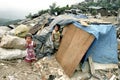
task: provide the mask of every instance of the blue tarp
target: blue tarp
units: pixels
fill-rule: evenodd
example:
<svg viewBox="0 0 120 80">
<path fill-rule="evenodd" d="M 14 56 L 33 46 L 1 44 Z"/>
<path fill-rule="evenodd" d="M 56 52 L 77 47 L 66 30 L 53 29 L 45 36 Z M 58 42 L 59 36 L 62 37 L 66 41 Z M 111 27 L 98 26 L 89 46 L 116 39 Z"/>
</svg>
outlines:
<svg viewBox="0 0 120 80">
<path fill-rule="evenodd" d="M 93 24 L 87 27 L 84 27 L 79 24 L 81 23 L 75 22 L 74 21 L 74 25 L 79 28 L 86 31 L 87 32 L 93 34 L 95 37 L 96 38 L 88 50 L 86 54 L 83 59 L 86 60 L 88 60 L 86 59 L 90 56 L 92 56 L 93 60 L 94 61 L 100 63 L 118 63 L 118 60 L 117 47 L 116 31 L 114 26 L 111 24 Z"/>
</svg>

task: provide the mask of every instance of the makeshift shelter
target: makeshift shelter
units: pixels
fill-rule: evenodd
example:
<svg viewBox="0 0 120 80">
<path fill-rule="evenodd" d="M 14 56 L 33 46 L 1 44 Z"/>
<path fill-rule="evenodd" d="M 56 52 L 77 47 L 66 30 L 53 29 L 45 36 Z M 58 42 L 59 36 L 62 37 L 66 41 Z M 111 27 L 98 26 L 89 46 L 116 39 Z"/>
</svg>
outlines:
<svg viewBox="0 0 120 80">
<path fill-rule="evenodd" d="M 92 58 L 94 62 L 103 63 L 118 63 L 117 46 L 117 42 L 115 28 L 111 25 L 102 25 L 104 24 L 98 25 L 91 25 L 88 27 L 84 27 L 82 26 L 78 23 L 74 23 L 73 27 L 78 27 L 83 30 L 83 33 L 82 30 L 79 34 L 76 30 L 75 32 L 77 34 L 74 34 L 74 32 L 71 31 L 72 32 L 68 34 L 67 32 L 71 32 L 70 31 L 70 30 L 65 33 L 65 35 L 62 40 L 60 47 L 56 56 L 56 58 L 60 63 L 65 71 L 67 75 L 72 76 L 72 75 L 75 70 L 77 66 L 81 60 L 83 58 L 83 61 L 88 60 L 86 59 L 90 56 L 92 56 Z M 86 34 L 85 35 L 84 30 L 92 34 L 96 37 L 95 41 L 93 36 L 90 36 L 90 34 Z M 70 27 L 70 29 L 74 31 L 74 29 L 71 29 Z M 91 42 L 92 44 L 90 47 Z M 71 43 L 70 41 L 72 39 Z M 72 37 L 73 34 L 74 36 Z M 70 38 L 68 37 L 71 37 L 71 39 Z M 93 43 L 93 39 L 94 41 Z M 80 36 L 77 36 L 78 35 Z M 75 38 L 77 39 L 74 39 Z M 84 56 L 84 59 L 83 57 Z M 69 67 L 70 66 L 72 67 Z"/>
<path fill-rule="evenodd" d="M 100 21 L 101 22 L 97 21 L 94 22 L 91 20 L 92 23 L 90 25 L 86 26 L 83 26 L 85 25 L 79 22 L 81 22 L 80 19 L 72 18 L 74 17 L 69 17 L 65 15 L 66 16 L 59 16 L 53 20 L 49 27 L 47 27 L 41 31 L 41 36 L 37 38 L 40 42 L 41 39 L 44 40 L 45 45 L 48 49 L 52 49 L 52 42 L 50 38 L 52 36 L 50 36 L 52 30 L 54 25 L 57 24 L 59 24 L 64 27 L 60 27 L 63 28 L 63 34 L 64 34 L 59 48 L 57 53 L 56 54 L 56 58 L 57 60 L 63 68 L 66 74 L 70 77 L 71 77 L 77 66 L 81 61 L 82 59 L 83 63 L 89 56 L 91 56 L 94 62 L 103 63 L 118 63 L 117 45 L 116 33 L 114 25 L 110 24 L 106 24 L 106 22 L 104 22 L 104 24 Z M 46 39 L 46 35 L 50 35 L 48 37 Z M 50 51 L 48 50 L 48 52 L 52 52 Z M 85 21 L 84 19 L 83 21 Z"/>
<path fill-rule="evenodd" d="M 75 70 L 77 66 L 82 59 L 88 49 L 94 40 L 95 38 L 93 35 L 88 33 L 83 30 L 82 30 L 71 24 L 72 25 L 69 25 L 64 28 L 65 29 L 65 31 L 64 35 L 63 36 L 63 40 L 62 38 L 61 44 L 57 53 L 56 56 L 57 61 L 59 62 L 65 71 L 67 75 L 72 76 L 72 74 Z M 67 28 L 66 30 L 65 28 Z"/>
</svg>

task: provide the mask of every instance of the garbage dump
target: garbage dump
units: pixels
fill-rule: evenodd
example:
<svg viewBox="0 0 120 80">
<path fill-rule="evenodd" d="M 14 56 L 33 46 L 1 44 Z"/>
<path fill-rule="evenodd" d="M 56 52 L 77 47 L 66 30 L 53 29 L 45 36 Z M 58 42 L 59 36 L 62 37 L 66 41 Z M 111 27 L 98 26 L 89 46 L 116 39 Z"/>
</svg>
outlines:
<svg viewBox="0 0 120 80">
<path fill-rule="evenodd" d="M 81 17 L 76 17 L 72 15 L 70 15 L 50 16 L 49 14 L 45 14 L 43 15 L 35 18 L 31 20 L 32 19 L 27 19 L 17 23 L 20 25 L 14 25 L 16 26 L 12 29 L 6 26 L 7 27 L 0 27 L 0 76 L 0 80 L 50 80 L 119 80 L 120 78 L 120 66 L 118 57 L 120 54 L 118 54 L 116 32 L 115 27 L 112 23 L 103 21 L 100 19 L 93 19 L 89 18 L 84 15 Z M 33 40 L 36 44 L 35 48 L 34 49 L 37 60 L 31 64 L 25 62 L 24 60 L 27 54 L 25 43 L 26 45 L 25 35 L 31 32 Z M 60 25 L 60 44 L 58 49 L 55 49 L 54 43 L 52 39 L 52 36 L 54 28 L 56 24 Z"/>
</svg>

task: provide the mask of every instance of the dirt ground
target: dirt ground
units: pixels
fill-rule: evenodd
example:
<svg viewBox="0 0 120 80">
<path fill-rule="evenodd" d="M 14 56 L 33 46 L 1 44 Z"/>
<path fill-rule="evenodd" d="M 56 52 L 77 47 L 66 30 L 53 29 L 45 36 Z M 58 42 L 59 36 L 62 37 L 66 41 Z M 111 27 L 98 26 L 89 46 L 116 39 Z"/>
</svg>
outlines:
<svg viewBox="0 0 120 80">
<path fill-rule="evenodd" d="M 80 75 L 84 75 L 85 74 L 81 74 L 80 72 L 75 74 L 71 79 L 68 79 L 70 78 L 66 75 L 65 74 L 64 72 L 58 63 L 55 58 L 55 56 L 48 56 L 50 57 L 45 57 L 39 60 L 33 64 L 32 65 L 32 66 L 28 64 L 21 59 L 18 59 L 9 61 L 1 60 L 0 63 L 0 80 L 77 80 L 78 79 Z M 89 76 L 90 75 L 85 73 L 87 77 L 88 76 L 89 78 Z"/>
<path fill-rule="evenodd" d="M 117 69 L 111 69 L 101 70 L 95 71 L 96 74 L 94 76 L 89 73 L 91 72 L 81 72 L 81 69 L 78 67 L 72 77 L 73 78 L 70 78 L 66 75 L 65 74 L 63 70 L 57 62 L 54 56 L 50 56 L 52 57 L 46 57 L 40 60 L 39 60 L 31 66 L 31 65 L 28 64 L 21 59 L 12 60 L 10 61 L 0 60 L 0 80 L 109 80 L 112 76 L 116 76 L 114 77 L 117 78 L 112 80 L 120 80 L 120 67 Z M 85 69 L 86 71 L 86 68 Z"/>
<path fill-rule="evenodd" d="M 40 80 L 40 77 L 39 72 L 34 72 L 32 66 L 31 66 L 22 60 L 20 59 L 16 60 L 10 61 L 0 61 L 0 80 Z"/>
</svg>

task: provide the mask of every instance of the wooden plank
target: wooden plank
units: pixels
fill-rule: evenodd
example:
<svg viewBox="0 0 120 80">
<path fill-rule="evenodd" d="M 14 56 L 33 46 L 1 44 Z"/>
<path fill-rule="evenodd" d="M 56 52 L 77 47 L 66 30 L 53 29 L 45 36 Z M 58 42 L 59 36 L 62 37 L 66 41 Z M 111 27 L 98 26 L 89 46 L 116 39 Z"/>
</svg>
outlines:
<svg viewBox="0 0 120 80">
<path fill-rule="evenodd" d="M 63 29 L 62 33 L 63 37 L 67 31 L 69 29 L 66 25 Z"/>
<path fill-rule="evenodd" d="M 102 64 L 93 62 L 95 63 L 93 63 L 95 70 L 100 70 L 100 69 L 104 70 L 109 69 L 115 69 L 116 68 L 117 69 L 118 68 L 118 64 Z"/>
<path fill-rule="evenodd" d="M 120 40 L 118 40 L 118 50 L 120 50 Z"/>
<path fill-rule="evenodd" d="M 59 54 L 56 55 L 56 57 L 58 61 L 59 62 L 63 62 L 61 60 L 63 59 L 60 59 L 64 57 L 64 56 L 63 52 L 64 54 L 70 44 L 72 40 L 72 36 L 73 37 L 76 30 L 77 29 L 71 26 L 70 25 L 68 30 L 67 26 L 66 28 L 64 29 L 66 30 L 66 29 L 67 28 L 67 30 L 67 31 L 64 31 L 66 32 L 65 33 L 62 39 L 58 52 Z M 72 34 L 71 35 L 71 33 L 72 33 Z"/>
<path fill-rule="evenodd" d="M 70 77 L 71 77 L 75 70 L 77 66 L 83 57 L 86 52 L 90 46 L 94 39 L 94 36 L 78 28 L 71 24 L 72 25 L 67 26 L 68 28 L 64 35 L 59 48 L 58 53 L 57 51 L 56 58 L 57 60 L 63 68 L 66 74 Z"/>
<path fill-rule="evenodd" d="M 45 18 L 42 23 L 44 24 L 37 24 L 30 29 L 29 32 L 30 33 L 34 35 L 35 35 L 40 29 L 41 31 L 44 26 L 46 22 L 47 24 L 47 20 Z"/>
<path fill-rule="evenodd" d="M 91 55 L 88 59 L 90 67 L 90 71 L 93 76 L 95 73 L 94 65 L 92 59 Z"/>
</svg>

